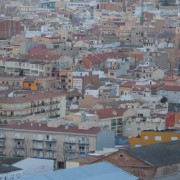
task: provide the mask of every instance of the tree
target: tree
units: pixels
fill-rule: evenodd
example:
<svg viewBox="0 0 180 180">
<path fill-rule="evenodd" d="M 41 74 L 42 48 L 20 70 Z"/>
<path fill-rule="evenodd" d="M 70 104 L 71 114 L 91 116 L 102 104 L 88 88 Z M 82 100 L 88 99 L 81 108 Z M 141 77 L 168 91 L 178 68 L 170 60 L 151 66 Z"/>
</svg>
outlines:
<svg viewBox="0 0 180 180">
<path fill-rule="evenodd" d="M 20 70 L 19 72 L 19 76 L 24 76 L 24 70 Z"/>
</svg>

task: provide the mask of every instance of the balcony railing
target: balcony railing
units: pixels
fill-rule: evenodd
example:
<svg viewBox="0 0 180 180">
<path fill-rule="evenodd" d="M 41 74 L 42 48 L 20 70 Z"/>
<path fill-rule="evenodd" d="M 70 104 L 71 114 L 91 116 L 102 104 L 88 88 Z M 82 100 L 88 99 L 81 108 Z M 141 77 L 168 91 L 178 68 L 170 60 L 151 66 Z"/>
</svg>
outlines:
<svg viewBox="0 0 180 180">
<path fill-rule="evenodd" d="M 30 149 L 35 150 L 42 150 L 40 151 L 44 150 L 44 148 L 40 146 L 35 146 Z"/>
<path fill-rule="evenodd" d="M 48 151 L 56 151 L 56 148 L 54 147 L 46 147 L 45 150 Z"/>
<path fill-rule="evenodd" d="M 17 140 L 24 140 L 26 139 L 22 136 L 17 136 L 19 137 L 15 137 L 12 139 Z"/>
<path fill-rule="evenodd" d="M 3 140 L 7 139 L 6 138 L 6 136 L 4 135 L 0 135 L 0 141 Z"/>
<path fill-rule="evenodd" d="M 26 147 L 23 145 L 18 145 L 13 148 L 15 149 L 24 149 Z"/>
<path fill-rule="evenodd" d="M 35 139 L 31 139 L 33 140 L 31 141 L 42 142 L 45 140 L 43 139 L 34 138 Z"/>
<path fill-rule="evenodd" d="M 76 144 L 78 142 L 76 141 L 71 141 L 65 140 L 64 143 L 67 144 Z"/>
<path fill-rule="evenodd" d="M 79 144 L 82 145 L 88 145 L 89 143 L 89 141 L 79 141 Z"/>
<path fill-rule="evenodd" d="M 54 138 L 50 138 L 52 139 L 45 139 L 44 141 L 48 143 L 48 142 L 53 143 L 51 142 L 56 143 L 57 140 Z"/>
<path fill-rule="evenodd" d="M 5 148 L 6 147 L 5 144 L 0 144 L 0 148 Z"/>
</svg>

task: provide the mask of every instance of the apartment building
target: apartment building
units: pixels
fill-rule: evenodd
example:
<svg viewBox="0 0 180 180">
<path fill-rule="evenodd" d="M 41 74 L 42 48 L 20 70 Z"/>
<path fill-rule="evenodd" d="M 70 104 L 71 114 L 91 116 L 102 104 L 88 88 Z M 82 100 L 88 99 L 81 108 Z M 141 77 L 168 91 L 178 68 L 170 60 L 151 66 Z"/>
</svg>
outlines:
<svg viewBox="0 0 180 180">
<path fill-rule="evenodd" d="M 132 109 L 120 108 L 104 108 L 106 109 L 102 109 L 92 110 L 89 112 L 92 114 L 94 114 L 98 116 L 98 124 L 102 127 L 106 127 L 114 131 L 116 136 L 121 135 L 123 135 L 123 123 L 125 119 L 131 116 L 133 116 L 137 113 Z"/>
<path fill-rule="evenodd" d="M 44 117 L 45 118 L 63 118 L 65 117 L 66 97 L 64 94 L 56 92 L 50 91 L 40 91 L 34 92 L 28 91 L 30 92 L 26 92 L 12 93 L 8 96 L 10 97 L 3 98 L 5 97 L 0 98 L 0 116 L 1 122 L 7 121 L 18 120 L 30 120 L 35 119 L 39 120 Z"/>
<path fill-rule="evenodd" d="M 179 112 L 180 110 L 180 86 L 176 85 L 165 85 L 161 87 L 158 90 L 157 94 L 160 95 L 161 95 L 167 98 L 169 103 L 169 110 L 173 110 L 177 112 Z"/>
<path fill-rule="evenodd" d="M 140 134 L 142 132 L 140 131 L 152 129 L 155 130 L 164 130 L 166 128 L 166 124 L 164 119 L 155 117 L 156 118 L 150 117 L 132 117 L 123 122 L 123 135 L 127 137 L 133 136 L 134 137 Z"/>
<path fill-rule="evenodd" d="M 7 156 L 26 157 L 43 158 L 56 160 L 56 164 L 58 168 L 64 168 L 64 163 L 67 159 L 71 159 L 75 157 L 86 156 L 88 152 L 95 151 L 97 149 L 101 150 L 105 147 L 114 147 L 114 132 L 110 130 L 105 129 L 101 131 L 101 128 L 95 127 L 74 126 L 62 125 L 56 122 L 49 122 L 48 124 L 30 123 L 26 123 L 18 124 L 14 125 L 0 126 L 0 151 L 1 155 Z M 106 141 L 102 140 L 106 139 Z"/>
<path fill-rule="evenodd" d="M 9 74 L 18 75 L 22 70 L 23 74 L 23 75 L 36 76 L 51 76 L 52 74 L 52 63 L 47 62 L 37 61 L 30 62 L 29 60 L 15 59 L 7 59 L 9 60 L 4 60 L 0 61 L 0 69 Z"/>
<path fill-rule="evenodd" d="M 22 26 L 20 21 L 11 19 L 1 19 L 0 22 L 0 39 L 9 39 L 13 36 L 17 34 L 20 34 L 23 30 L 24 29 L 23 26 Z"/>
<path fill-rule="evenodd" d="M 146 130 L 141 132 L 141 134 L 136 137 L 130 137 L 128 141 L 129 141 L 131 147 L 136 147 L 148 145 L 153 144 L 159 143 L 172 141 L 180 139 L 180 131 L 175 129 L 167 129 L 165 130 L 158 131 L 150 130 Z"/>
</svg>

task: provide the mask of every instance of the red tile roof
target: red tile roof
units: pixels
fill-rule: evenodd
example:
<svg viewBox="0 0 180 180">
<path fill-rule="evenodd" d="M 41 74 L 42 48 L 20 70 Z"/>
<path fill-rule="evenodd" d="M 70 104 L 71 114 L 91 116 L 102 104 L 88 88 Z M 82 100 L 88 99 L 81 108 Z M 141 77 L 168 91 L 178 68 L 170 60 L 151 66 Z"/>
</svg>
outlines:
<svg viewBox="0 0 180 180">
<path fill-rule="evenodd" d="M 87 60 L 91 61 L 92 64 L 99 64 L 105 61 L 110 58 L 116 58 L 114 59 L 121 58 L 125 58 L 129 56 L 121 52 L 104 52 L 106 53 L 98 54 L 88 55 L 88 56 L 84 58 L 89 59 Z"/>
<path fill-rule="evenodd" d="M 103 109 L 91 110 L 90 113 L 95 114 L 97 114 L 100 119 L 103 119 L 116 117 L 123 116 L 123 114 L 128 110 L 125 108 L 105 108 L 107 109 Z"/>
<path fill-rule="evenodd" d="M 179 85 L 175 86 L 172 86 L 167 85 L 163 86 L 157 89 L 160 90 L 173 91 L 180 91 L 180 85 L 178 86 Z"/>
<path fill-rule="evenodd" d="M 23 103 L 30 102 L 34 100 L 38 100 L 50 98 L 55 97 L 62 96 L 64 95 L 65 97 L 65 93 L 54 92 L 52 91 L 46 91 L 48 92 L 40 91 L 42 92 L 37 92 L 34 94 L 28 94 L 24 96 L 12 97 L 4 98 L 0 98 L 0 102 L 3 103 L 18 103 L 16 102 Z"/>
<path fill-rule="evenodd" d="M 16 124 L 10 125 L 0 125 L 0 128 L 7 129 L 11 129 L 15 130 L 13 129 L 28 131 L 37 131 L 35 132 L 42 131 L 56 132 L 63 133 L 73 133 L 78 134 L 76 133 L 87 134 L 96 134 L 101 131 L 101 128 L 97 127 L 92 127 L 89 129 L 79 129 L 78 126 L 70 126 L 66 129 L 64 125 L 60 125 L 59 127 L 48 127 L 47 124 L 31 123 L 21 123 L 20 125 Z"/>
</svg>

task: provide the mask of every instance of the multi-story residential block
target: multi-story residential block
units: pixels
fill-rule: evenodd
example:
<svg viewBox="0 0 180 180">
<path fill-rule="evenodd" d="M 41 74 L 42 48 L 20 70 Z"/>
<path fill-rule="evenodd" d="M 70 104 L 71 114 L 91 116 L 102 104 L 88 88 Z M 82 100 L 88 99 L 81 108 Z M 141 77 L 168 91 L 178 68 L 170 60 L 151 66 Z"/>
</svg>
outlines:
<svg viewBox="0 0 180 180">
<path fill-rule="evenodd" d="M 49 62 L 33 61 L 31 62 L 27 60 L 17 59 L 7 59 L 9 60 L 4 60 L 0 61 L 0 68 L 5 72 L 9 74 L 15 75 L 19 75 L 22 70 L 22 75 L 37 76 L 51 76 L 52 74 L 53 64 Z"/>
<path fill-rule="evenodd" d="M 137 117 L 138 118 L 134 117 L 135 118 L 131 117 L 133 118 L 129 118 L 123 122 L 123 135 L 128 137 L 132 136 L 134 137 L 140 135 L 141 131 L 146 130 L 152 129 L 155 130 L 164 130 L 166 127 L 165 120 L 161 118 L 155 118 L 141 117 L 143 118 Z"/>
<path fill-rule="evenodd" d="M 135 73 L 135 77 L 138 78 L 142 78 L 156 80 L 163 79 L 164 77 L 164 71 L 156 67 L 139 67 L 134 71 Z"/>
<path fill-rule="evenodd" d="M 123 124 L 124 120 L 128 118 L 129 117 L 136 115 L 136 113 L 135 111 L 131 109 L 121 108 L 105 108 L 107 109 L 103 109 L 91 110 L 90 113 L 95 114 L 98 116 L 98 124 L 102 127 L 106 127 L 114 131 L 116 136 L 120 135 L 123 135 Z"/>
<path fill-rule="evenodd" d="M 17 34 L 20 34 L 23 30 L 23 26 L 22 26 L 20 21 L 11 19 L 1 19 L 0 22 L 0 39 L 9 39 L 13 36 Z"/>
<path fill-rule="evenodd" d="M 175 129 L 168 129 L 166 130 L 160 130 L 162 131 L 156 130 L 157 131 L 152 130 L 148 130 L 142 131 L 140 135 L 136 137 L 130 137 L 128 141 L 129 141 L 131 147 L 145 146 L 146 145 L 154 144 L 158 143 L 171 141 L 178 140 L 180 139 L 180 131 Z"/>
<path fill-rule="evenodd" d="M 107 129 L 101 130 L 101 128 L 95 127 L 89 127 L 89 128 L 82 126 L 67 126 L 61 125 L 56 122 L 50 122 L 47 124 L 42 124 L 36 123 L 30 122 L 32 123 L 25 123 L 13 125 L 1 126 L 0 129 L 1 134 L 0 135 L 0 143 L 1 141 L 0 149 L 1 155 L 21 157 L 28 157 L 43 158 L 52 159 L 56 160 L 56 165 L 60 168 L 64 168 L 64 163 L 67 159 L 71 159 L 75 157 L 86 156 L 88 152 L 92 152 L 96 150 L 96 149 L 101 150 L 105 147 L 114 147 L 114 132 Z M 106 139 L 106 141 L 103 140 Z"/>
<path fill-rule="evenodd" d="M 100 83 L 99 79 L 99 75 L 88 75 L 90 76 L 78 77 L 73 77 L 72 84 L 72 88 L 74 89 L 78 89 L 79 92 L 83 92 L 83 94 L 86 88 L 86 86 L 91 85 L 96 88 L 98 88 Z"/>
<path fill-rule="evenodd" d="M 9 95 L 9 97 L 4 98 L 0 98 L 0 116 L 1 122 L 15 120 L 25 120 L 29 119 L 29 120 L 33 119 L 46 118 L 54 118 L 56 117 L 61 118 L 65 117 L 66 97 L 61 93 L 50 91 L 42 92 L 44 91 L 40 91 L 35 92 L 31 92 L 25 93 L 27 92 L 22 92 L 18 94 L 13 93 Z"/>
</svg>

